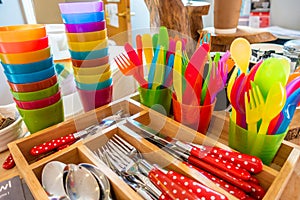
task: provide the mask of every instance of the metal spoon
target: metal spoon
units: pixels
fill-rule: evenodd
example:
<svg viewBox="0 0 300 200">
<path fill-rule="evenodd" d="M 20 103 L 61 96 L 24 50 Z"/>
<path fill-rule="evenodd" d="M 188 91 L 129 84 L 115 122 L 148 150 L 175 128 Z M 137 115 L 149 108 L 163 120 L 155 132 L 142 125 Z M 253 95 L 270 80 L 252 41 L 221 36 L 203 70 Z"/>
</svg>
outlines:
<svg viewBox="0 0 300 200">
<path fill-rule="evenodd" d="M 66 178 L 66 191 L 68 195 L 71 200 L 87 200 L 91 199 L 96 200 L 100 199 L 100 188 L 95 178 L 86 168 L 72 164 L 68 164 L 67 167 L 69 171 Z"/>
<path fill-rule="evenodd" d="M 111 200 L 111 189 L 109 180 L 107 178 L 101 170 L 97 167 L 91 164 L 87 163 L 83 163 L 79 164 L 80 167 L 84 167 L 85 168 L 91 172 L 92 172 L 94 176 L 96 176 L 97 179 L 100 185 L 101 193 L 101 200 Z"/>
<path fill-rule="evenodd" d="M 42 184 L 44 188 L 48 194 L 49 197 L 54 197 L 52 196 L 60 197 L 60 199 L 65 198 L 65 199 L 69 199 L 65 191 L 63 182 L 63 178 L 64 168 L 67 166 L 63 163 L 58 161 L 51 161 L 44 166 L 42 173 Z"/>
</svg>

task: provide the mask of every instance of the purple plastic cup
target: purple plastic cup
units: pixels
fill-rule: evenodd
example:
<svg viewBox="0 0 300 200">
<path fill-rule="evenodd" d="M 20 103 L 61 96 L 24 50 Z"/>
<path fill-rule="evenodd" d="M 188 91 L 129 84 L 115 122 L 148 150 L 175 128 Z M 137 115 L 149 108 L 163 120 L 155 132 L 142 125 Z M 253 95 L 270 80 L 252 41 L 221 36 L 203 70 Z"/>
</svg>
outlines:
<svg viewBox="0 0 300 200">
<path fill-rule="evenodd" d="M 102 106 L 111 102 L 112 101 L 113 85 L 109 85 L 111 86 L 98 90 L 82 90 L 77 87 L 77 89 L 82 105 L 85 112 L 87 112 L 94 109 Z"/>
<path fill-rule="evenodd" d="M 61 13 L 66 14 L 77 13 L 81 13 L 96 12 L 103 11 L 103 2 L 101 1 L 97 1 L 99 2 L 82 2 L 64 3 L 59 3 L 59 6 Z"/>
<path fill-rule="evenodd" d="M 65 24 L 66 30 L 69 33 L 76 33 L 91 32 L 104 30 L 106 27 L 106 22 L 104 19 L 103 21 L 97 22 L 86 23 L 78 24 Z"/>
</svg>

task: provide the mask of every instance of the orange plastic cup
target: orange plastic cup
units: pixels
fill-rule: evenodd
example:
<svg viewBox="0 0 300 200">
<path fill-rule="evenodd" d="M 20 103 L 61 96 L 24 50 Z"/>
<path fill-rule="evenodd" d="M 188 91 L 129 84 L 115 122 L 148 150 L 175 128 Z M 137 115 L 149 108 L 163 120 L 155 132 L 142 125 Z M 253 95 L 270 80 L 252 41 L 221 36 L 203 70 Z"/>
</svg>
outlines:
<svg viewBox="0 0 300 200">
<path fill-rule="evenodd" d="M 41 50 L 28 52 L 22 53 L 3 54 L 0 53 L 0 58 L 4 64 L 24 64 L 36 62 L 49 58 L 51 54 L 50 51 L 50 47 L 48 47 L 46 48 Z"/>
<path fill-rule="evenodd" d="M 179 122 L 205 135 L 207 131 L 210 123 L 211 118 L 214 108 L 216 101 L 213 103 L 209 105 L 201 106 L 196 106 L 183 104 L 177 101 L 176 95 L 174 94 L 172 95 L 173 111 L 174 119 Z"/>
<path fill-rule="evenodd" d="M 4 26 L 0 27 L 0 42 L 19 42 L 32 40 L 36 40 L 40 38 L 42 38 L 46 36 L 46 32 L 45 25 L 39 24 L 23 24 L 25 25 L 8 26 Z"/>
</svg>

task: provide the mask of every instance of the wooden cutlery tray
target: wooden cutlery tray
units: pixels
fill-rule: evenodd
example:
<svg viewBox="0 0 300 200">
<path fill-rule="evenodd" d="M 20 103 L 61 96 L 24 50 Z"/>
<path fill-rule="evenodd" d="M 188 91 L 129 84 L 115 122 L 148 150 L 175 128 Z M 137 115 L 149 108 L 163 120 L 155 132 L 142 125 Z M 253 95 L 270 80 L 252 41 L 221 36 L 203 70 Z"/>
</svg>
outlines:
<svg viewBox="0 0 300 200">
<path fill-rule="evenodd" d="M 20 175 L 24 178 L 35 199 L 49 199 L 41 184 L 41 173 L 44 165 L 50 161 L 57 160 L 66 163 L 91 163 L 97 166 L 103 171 L 110 181 L 112 187 L 114 199 L 141 199 L 141 197 L 124 182 L 109 168 L 92 153 L 102 146 L 115 134 L 117 134 L 143 153 L 144 158 L 151 163 L 155 163 L 167 169 L 171 169 L 199 181 L 212 188 L 224 194 L 230 199 L 237 199 L 217 186 L 209 180 L 203 177 L 200 173 L 195 170 L 191 169 L 137 134 L 120 129 L 116 124 L 104 130 L 100 133 L 91 136 L 66 148 L 47 156 L 37 159 L 29 153 L 32 147 L 47 141 L 79 131 L 94 124 L 98 123 L 104 118 L 120 110 L 124 110 L 133 119 L 165 135 L 179 140 L 220 147 L 226 149 L 231 149 L 227 146 L 228 132 L 228 119 L 217 112 L 213 114 L 211 131 L 206 136 L 195 131 L 175 121 L 171 117 L 166 117 L 142 105 L 138 101 L 138 97 L 134 95 L 101 107 L 95 110 L 77 116 L 66 121 L 33 134 L 27 137 L 13 142 L 8 145 L 11 153 L 19 170 Z M 263 171 L 256 175 L 262 186 L 267 192 L 264 199 L 279 199 L 293 171 L 296 164 L 299 160 L 300 153 L 296 146 L 284 141 L 281 146 L 273 162 L 270 166 L 264 166 Z M 213 139 L 216 134 L 220 134 L 217 139 Z M 124 121 L 118 123 L 121 124 L 126 122 Z M 212 128 L 216 125 L 216 129 Z"/>
</svg>

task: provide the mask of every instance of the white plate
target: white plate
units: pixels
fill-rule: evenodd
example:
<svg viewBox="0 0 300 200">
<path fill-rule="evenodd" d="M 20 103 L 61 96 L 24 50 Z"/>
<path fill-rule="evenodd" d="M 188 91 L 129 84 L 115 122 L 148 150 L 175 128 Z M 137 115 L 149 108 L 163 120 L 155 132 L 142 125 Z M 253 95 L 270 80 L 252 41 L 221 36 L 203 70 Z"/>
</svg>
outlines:
<svg viewBox="0 0 300 200">
<path fill-rule="evenodd" d="M 275 50 L 275 53 L 283 53 L 283 45 L 268 43 L 254 43 L 256 44 L 251 44 L 251 48 L 255 50 L 265 51 L 274 50 Z"/>
</svg>

